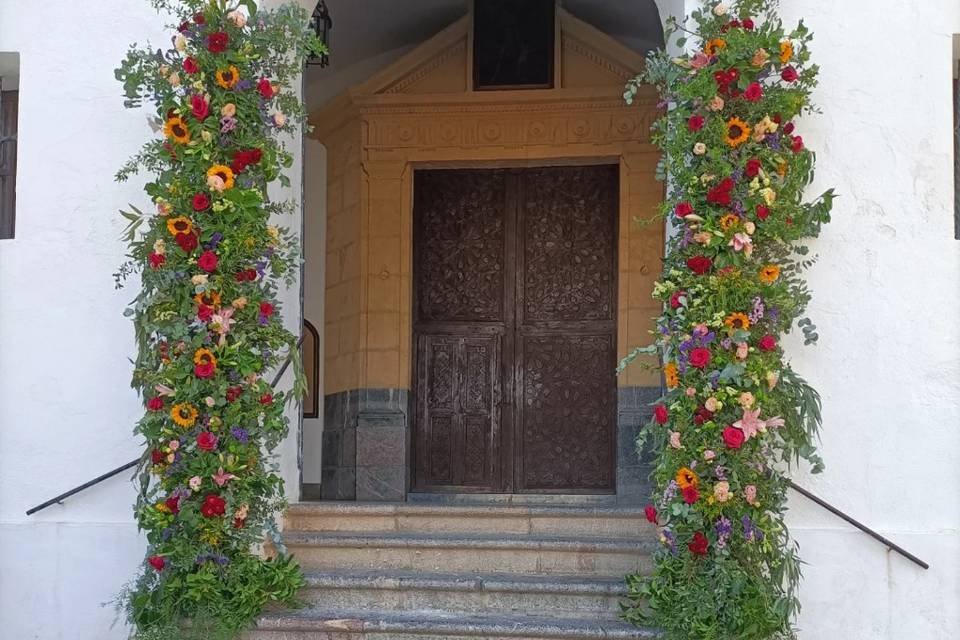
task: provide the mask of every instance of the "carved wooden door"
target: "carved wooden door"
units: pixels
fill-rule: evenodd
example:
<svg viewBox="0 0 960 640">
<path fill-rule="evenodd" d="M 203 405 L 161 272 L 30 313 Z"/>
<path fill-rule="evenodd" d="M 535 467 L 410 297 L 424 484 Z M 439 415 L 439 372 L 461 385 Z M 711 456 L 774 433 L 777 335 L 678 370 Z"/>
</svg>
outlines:
<svg viewBox="0 0 960 640">
<path fill-rule="evenodd" d="M 619 170 L 614 165 L 506 170 L 433 170 L 416 172 L 414 216 L 415 312 L 414 439 L 414 489 L 424 491 L 612 493 L 615 481 L 616 227 Z"/>
</svg>

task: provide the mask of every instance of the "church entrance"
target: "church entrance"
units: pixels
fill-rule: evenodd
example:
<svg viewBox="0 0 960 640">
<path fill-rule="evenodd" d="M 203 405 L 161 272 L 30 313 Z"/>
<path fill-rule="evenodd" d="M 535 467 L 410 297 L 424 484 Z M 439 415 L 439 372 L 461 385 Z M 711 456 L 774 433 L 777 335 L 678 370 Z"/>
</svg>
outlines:
<svg viewBox="0 0 960 640">
<path fill-rule="evenodd" d="M 619 167 L 615 165 L 476 170 L 422 170 L 414 172 L 413 243 L 414 284 L 412 405 L 413 429 L 412 470 L 414 492 L 558 493 L 615 493 L 616 477 L 617 234 L 619 207 Z"/>
</svg>

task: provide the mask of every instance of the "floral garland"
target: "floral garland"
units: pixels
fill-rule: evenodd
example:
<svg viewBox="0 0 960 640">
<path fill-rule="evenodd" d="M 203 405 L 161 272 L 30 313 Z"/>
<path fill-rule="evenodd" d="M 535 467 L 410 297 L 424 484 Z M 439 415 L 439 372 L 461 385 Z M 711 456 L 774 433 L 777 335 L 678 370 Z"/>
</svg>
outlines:
<svg viewBox="0 0 960 640">
<path fill-rule="evenodd" d="M 654 503 L 645 508 L 648 521 L 657 525 L 661 544 L 653 574 L 628 578 L 631 601 L 623 616 L 634 623 L 654 623 L 676 640 L 753 640 L 793 637 L 792 621 L 798 609 L 799 558 L 783 523 L 787 488 L 784 470 L 803 457 L 818 471 L 823 466 L 813 447 L 820 426 L 819 397 L 786 363 L 779 339 L 797 322 L 811 297 L 800 274 L 812 263 L 800 240 L 817 236 L 831 209 L 834 192 L 828 191 L 813 203 L 803 203 L 802 192 L 812 179 L 814 157 L 796 131 L 795 118 L 812 110 L 810 96 L 818 71 L 808 55 L 811 35 L 802 23 L 787 33 L 769 0 L 742 0 L 733 4 L 713 3 L 691 15 L 694 30 L 677 39 L 678 47 L 696 44 L 695 52 L 674 59 L 662 52 L 651 55 L 645 73 L 629 84 L 625 98 L 632 100 L 642 81 L 656 85 L 668 110 L 654 127 L 654 140 L 665 153 L 659 173 L 670 177 L 669 194 L 660 211 L 676 224 L 662 274 L 653 294 L 664 303 L 655 345 L 635 350 L 623 364 L 644 353 L 660 355 L 667 389 L 640 441 L 656 454 Z M 799 320 L 807 344 L 817 340 L 815 327 L 805 318 Z M 668 29 L 668 38 L 682 28 L 673 23 Z"/>
<path fill-rule="evenodd" d="M 274 514 L 283 507 L 283 484 L 268 456 L 288 431 L 283 409 L 289 394 L 274 391 L 265 375 L 289 355 L 297 358 L 296 338 L 282 326 L 276 295 L 281 282 L 293 279 L 298 262 L 296 235 L 268 223 L 272 215 L 292 211 L 292 204 L 269 202 L 266 185 L 274 181 L 290 184 L 281 171 L 292 165 L 292 157 L 277 136 L 294 132 L 306 115 L 291 85 L 299 78 L 305 56 L 324 49 L 307 28 L 309 15 L 295 4 L 260 13 L 254 0 L 153 0 L 153 6 L 181 20 L 168 50 L 132 48 L 116 74 L 124 84 L 129 108 L 149 98 L 156 106 L 162 138 L 151 140 L 116 176 L 122 182 L 142 169 L 155 176 L 145 187 L 157 213 L 122 212 L 129 222 L 130 261 L 122 266 L 117 281 L 142 270 L 141 290 L 126 313 L 134 320 L 138 349 L 132 385 L 145 397 L 146 413 L 134 430 L 146 440 L 136 512 L 139 527 L 146 532 L 149 548 L 142 572 L 121 598 L 136 638 L 231 637 L 250 624 L 268 602 L 291 603 L 304 581 L 298 566 L 282 553 L 268 560 L 256 552 L 267 528 L 275 534 Z"/>
</svg>

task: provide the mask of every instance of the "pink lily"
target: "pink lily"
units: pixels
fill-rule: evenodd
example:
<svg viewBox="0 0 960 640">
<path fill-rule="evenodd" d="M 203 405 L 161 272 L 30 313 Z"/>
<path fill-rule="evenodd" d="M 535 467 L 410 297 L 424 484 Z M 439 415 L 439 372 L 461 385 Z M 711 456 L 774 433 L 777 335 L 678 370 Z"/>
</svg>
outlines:
<svg viewBox="0 0 960 640">
<path fill-rule="evenodd" d="M 161 384 L 156 384 L 155 389 L 160 396 L 167 396 L 171 397 L 175 395 L 175 390 L 165 385 Z"/>
<path fill-rule="evenodd" d="M 765 428 L 764 422 L 758 419 L 761 410 L 757 409 L 753 410 L 745 409 L 743 413 L 743 418 L 733 423 L 733 426 L 739 429 L 744 433 L 745 441 L 754 436 Z"/>
<path fill-rule="evenodd" d="M 211 476 L 214 481 L 219 487 L 223 487 L 228 481 L 236 478 L 236 476 L 229 473 L 225 473 L 223 467 L 219 467 L 218 472 Z"/>
</svg>

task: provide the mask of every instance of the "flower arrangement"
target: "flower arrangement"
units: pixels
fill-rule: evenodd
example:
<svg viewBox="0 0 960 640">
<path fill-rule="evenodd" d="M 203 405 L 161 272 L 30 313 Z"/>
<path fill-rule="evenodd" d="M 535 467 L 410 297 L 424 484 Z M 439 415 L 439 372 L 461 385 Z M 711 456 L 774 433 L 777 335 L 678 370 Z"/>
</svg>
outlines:
<svg viewBox="0 0 960 640">
<path fill-rule="evenodd" d="M 268 455 L 288 432 L 283 405 L 303 387 L 301 373 L 292 395 L 274 391 L 264 375 L 289 356 L 297 360 L 296 338 L 281 325 L 278 286 L 293 279 L 298 262 L 297 236 L 269 222 L 272 216 L 291 211 L 292 204 L 269 201 L 266 186 L 275 181 L 290 184 L 282 172 L 293 159 L 278 137 L 293 132 L 306 117 L 292 86 L 302 71 L 305 56 L 324 49 L 307 27 L 309 15 L 296 4 L 260 13 L 254 0 L 153 0 L 154 7 L 178 17 L 168 49 L 132 48 L 117 71 L 131 108 L 148 99 L 156 106 L 158 139 L 151 140 L 116 176 L 122 181 L 143 170 L 153 175 L 145 187 L 156 213 L 126 212 L 130 259 L 119 271 L 118 282 L 140 270 L 142 287 L 126 313 L 134 320 L 138 350 L 132 384 L 144 397 L 147 411 L 134 430 L 146 440 L 136 512 L 139 527 L 146 532 L 149 548 L 142 572 L 121 599 L 136 638 L 232 637 L 248 626 L 268 602 L 291 603 L 304 581 L 298 566 L 279 549 L 275 558 L 264 558 L 257 549 L 269 529 L 277 540 L 274 514 L 284 506 L 282 481 Z"/>
<path fill-rule="evenodd" d="M 792 619 L 798 610 L 799 559 L 785 527 L 786 468 L 804 458 L 817 472 L 823 466 L 813 447 L 820 426 L 819 397 L 787 364 L 779 339 L 797 323 L 809 344 L 818 338 L 814 325 L 802 315 L 810 296 L 801 274 L 812 263 L 801 240 L 817 236 L 831 215 L 832 189 L 810 204 L 803 201 L 803 190 L 812 180 L 814 158 L 796 129 L 796 117 L 813 110 L 809 99 L 819 70 L 810 61 L 811 34 L 802 23 L 788 33 L 768 0 L 741 0 L 732 4 L 714 2 L 691 15 L 691 32 L 674 23 L 668 27 L 668 38 L 681 31 L 677 44 L 693 52 L 673 59 L 663 52 L 651 54 L 644 74 L 630 83 L 625 96 L 629 102 L 644 82 L 657 85 L 667 111 L 654 127 L 654 139 L 664 153 L 658 173 L 669 178 L 668 198 L 659 211 L 676 227 L 654 295 L 664 303 L 653 346 L 635 349 L 621 367 L 643 353 L 660 355 L 666 390 L 640 440 L 655 451 L 656 494 L 645 512 L 662 541 L 653 575 L 628 577 L 631 605 L 623 611 L 627 621 L 654 623 L 677 640 L 753 640 L 793 637 Z"/>
</svg>

